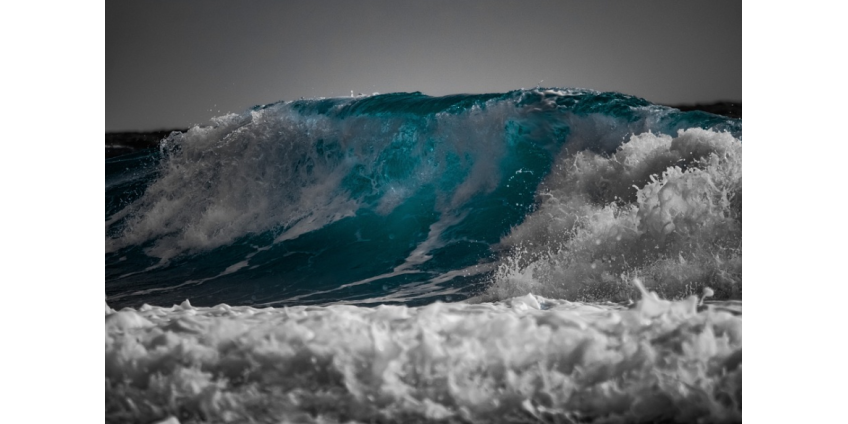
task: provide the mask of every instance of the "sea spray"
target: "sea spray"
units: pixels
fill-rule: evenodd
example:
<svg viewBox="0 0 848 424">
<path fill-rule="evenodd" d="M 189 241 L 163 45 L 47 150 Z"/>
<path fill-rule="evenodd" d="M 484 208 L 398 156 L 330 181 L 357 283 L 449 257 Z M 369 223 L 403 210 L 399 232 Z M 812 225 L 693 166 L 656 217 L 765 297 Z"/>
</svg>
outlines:
<svg viewBox="0 0 848 424">
<path fill-rule="evenodd" d="M 180 422 L 576 422 L 585 423 L 740 422 L 742 373 L 742 186 L 742 120 L 662 107 L 632 96 L 587 90 L 538 88 L 497 94 L 432 97 L 411 93 L 273 103 L 213 119 L 212 124 L 170 134 L 156 149 L 106 159 L 106 421 L 123 423 Z"/>
<path fill-rule="evenodd" d="M 729 134 L 689 128 L 674 137 L 649 132 L 633 136 L 610 156 L 584 151 L 566 153 L 539 188 L 537 210 L 503 239 L 502 245 L 509 250 L 484 298 L 490 300 L 519 295 L 530 291 L 549 297 L 586 300 L 625 300 L 634 296 L 634 288 L 626 282 L 639 275 L 650 288 L 670 298 L 680 298 L 699 292 L 707 285 L 712 286 L 720 299 L 741 298 L 742 212 L 742 144 Z"/>
</svg>

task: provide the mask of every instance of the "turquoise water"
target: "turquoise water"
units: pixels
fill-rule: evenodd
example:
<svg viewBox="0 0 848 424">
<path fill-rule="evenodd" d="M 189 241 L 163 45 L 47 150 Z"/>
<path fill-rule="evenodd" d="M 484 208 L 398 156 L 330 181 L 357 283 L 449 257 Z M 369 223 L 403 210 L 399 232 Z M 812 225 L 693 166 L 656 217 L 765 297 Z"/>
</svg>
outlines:
<svg viewBox="0 0 848 424">
<path fill-rule="evenodd" d="M 211 124 L 171 134 L 156 148 L 106 160 L 106 421 L 118 423 L 285 422 L 330 423 L 402 422 L 741 423 L 742 349 L 742 121 L 699 112 L 683 112 L 623 94 L 571 89 L 535 89 L 496 94 L 433 97 L 412 93 L 281 102 L 215 118 Z"/>
<path fill-rule="evenodd" d="M 731 262 L 741 258 L 741 144 L 738 148 L 739 187 L 723 187 L 727 202 L 739 201 L 739 211 L 708 206 L 707 215 L 716 214 L 723 240 L 709 240 L 690 232 L 672 231 L 673 245 L 632 222 L 611 224 L 640 233 L 631 245 L 663 244 L 657 254 L 645 255 L 606 240 L 607 251 L 562 259 L 562 248 L 588 229 L 583 225 L 605 210 L 628 214 L 624 209 L 639 205 L 638 191 L 674 166 L 686 173 L 708 168 L 709 154 L 736 153 L 724 144 L 741 141 L 741 121 L 698 112 L 681 112 L 623 94 L 571 89 L 535 89 L 496 94 L 433 97 L 412 93 L 280 102 L 213 119 L 212 123 L 168 136 L 160 148 L 106 160 L 106 300 L 115 307 L 179 303 L 188 298 L 196 305 L 265 305 L 391 302 L 413 305 L 481 296 L 503 298 L 490 289 L 497 275 L 521 273 L 540 259 L 584 261 L 623 256 L 629 265 L 609 268 L 607 279 L 644 272 L 659 260 L 689 261 L 698 269 L 686 281 L 674 283 L 646 278 L 648 287 L 689 284 L 691 293 L 699 292 L 706 272 L 722 274 L 720 298 L 740 298 L 741 280 L 734 269 L 706 265 L 707 256 Z M 575 289 L 587 279 L 581 274 L 568 291 L 571 300 L 603 299 L 614 294 Z M 705 129 L 709 132 L 686 135 L 698 150 L 687 153 L 671 147 L 680 130 Z M 529 226 L 557 228 L 543 235 Z M 669 288 L 663 293 L 681 297 L 685 291 Z M 695 240 L 698 247 L 680 247 Z"/>
</svg>

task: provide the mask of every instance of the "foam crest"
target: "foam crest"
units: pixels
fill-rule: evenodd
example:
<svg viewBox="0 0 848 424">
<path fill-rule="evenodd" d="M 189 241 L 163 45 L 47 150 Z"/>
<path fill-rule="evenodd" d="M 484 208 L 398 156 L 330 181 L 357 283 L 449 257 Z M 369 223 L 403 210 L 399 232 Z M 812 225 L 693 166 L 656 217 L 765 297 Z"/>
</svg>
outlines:
<svg viewBox="0 0 848 424">
<path fill-rule="evenodd" d="M 729 134 L 694 128 L 679 132 L 677 137 L 648 133 L 633 136 L 613 154 L 608 156 L 587 151 L 565 153 L 539 190 L 539 209 L 501 241 L 508 253 L 484 299 L 506 298 L 530 292 L 552 297 L 587 300 L 627 300 L 636 294 L 628 281 L 635 276 L 641 277 L 647 286 L 666 297 L 679 298 L 698 293 L 707 286 L 713 287 L 720 298 L 741 298 L 741 235 L 742 157 L 741 142 Z"/>
<path fill-rule="evenodd" d="M 106 312 L 106 421 L 150 423 L 171 416 L 187 422 L 410 422 L 433 421 L 458 422 L 737 422 L 741 420 L 742 348 L 741 315 L 710 307 L 698 313 L 696 296 L 682 301 L 664 301 L 648 293 L 633 309 L 570 302 L 529 295 L 494 304 L 436 303 L 422 307 L 388 306 L 369 308 L 350 306 L 266 308 L 220 306 L 196 309 L 187 302 L 170 308 L 150 307 Z"/>
</svg>

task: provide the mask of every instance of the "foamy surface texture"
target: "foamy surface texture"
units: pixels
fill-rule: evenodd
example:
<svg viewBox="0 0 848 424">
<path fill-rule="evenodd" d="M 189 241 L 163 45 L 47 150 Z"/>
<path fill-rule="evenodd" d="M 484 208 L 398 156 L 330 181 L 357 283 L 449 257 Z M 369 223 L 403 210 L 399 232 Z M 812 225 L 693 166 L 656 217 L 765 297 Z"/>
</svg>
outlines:
<svg viewBox="0 0 848 424">
<path fill-rule="evenodd" d="M 728 133 L 693 128 L 679 131 L 676 137 L 648 132 L 633 136 L 609 156 L 586 151 L 565 153 L 538 190 L 538 208 L 500 243 L 511 252 L 502 260 L 485 297 L 491 299 L 501 299 L 531 292 L 550 297 L 578 300 L 626 300 L 637 293 L 629 281 L 635 276 L 643 280 L 646 286 L 666 298 L 679 298 L 699 293 L 708 285 L 720 299 L 742 299 L 742 143 Z"/>
<path fill-rule="evenodd" d="M 679 301 L 666 301 L 647 293 L 631 308 L 613 304 L 578 303 L 527 295 L 495 303 L 437 303 L 416 307 L 386 305 L 373 308 L 345 305 L 266 308 L 218 306 L 195 308 L 187 302 L 170 308 L 147 306 L 116 311 L 106 307 L 106 421 L 127 423 L 258 422 L 262 423 L 409 422 L 555 422 L 560 423 L 741 422 L 742 354 L 741 301 L 727 301 L 699 307 L 696 295 Z"/>
<path fill-rule="evenodd" d="M 663 107 L 633 96 L 582 89 L 540 88 L 507 92 L 436 97 L 410 93 L 278 102 L 215 118 L 210 125 L 172 133 L 157 148 L 106 159 L 105 287 L 106 307 L 106 421 L 117 423 L 407 423 L 411 422 L 718 423 L 741 422 L 742 348 L 742 120 Z"/>
</svg>

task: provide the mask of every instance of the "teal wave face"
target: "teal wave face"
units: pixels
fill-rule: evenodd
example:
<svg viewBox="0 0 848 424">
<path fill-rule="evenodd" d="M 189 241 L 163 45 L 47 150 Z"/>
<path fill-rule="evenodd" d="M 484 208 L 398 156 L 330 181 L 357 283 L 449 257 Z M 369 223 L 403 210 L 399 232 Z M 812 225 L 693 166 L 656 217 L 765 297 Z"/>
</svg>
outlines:
<svg viewBox="0 0 848 424">
<path fill-rule="evenodd" d="M 544 205 L 539 188 L 575 151 L 610 156 L 632 135 L 650 132 L 672 136 L 679 130 L 694 127 L 728 132 L 741 140 L 741 121 L 695 112 L 683 113 L 628 95 L 580 90 L 538 89 L 495 94 L 430 97 L 414 92 L 363 97 L 305 100 L 258 106 L 243 113 L 214 118 L 212 125 L 170 135 L 158 150 L 107 160 L 106 259 L 107 299 L 113 307 L 176 303 L 188 298 L 196 305 L 373 302 L 427 303 L 437 299 L 462 299 L 484 292 L 506 254 L 503 240 Z"/>
</svg>

